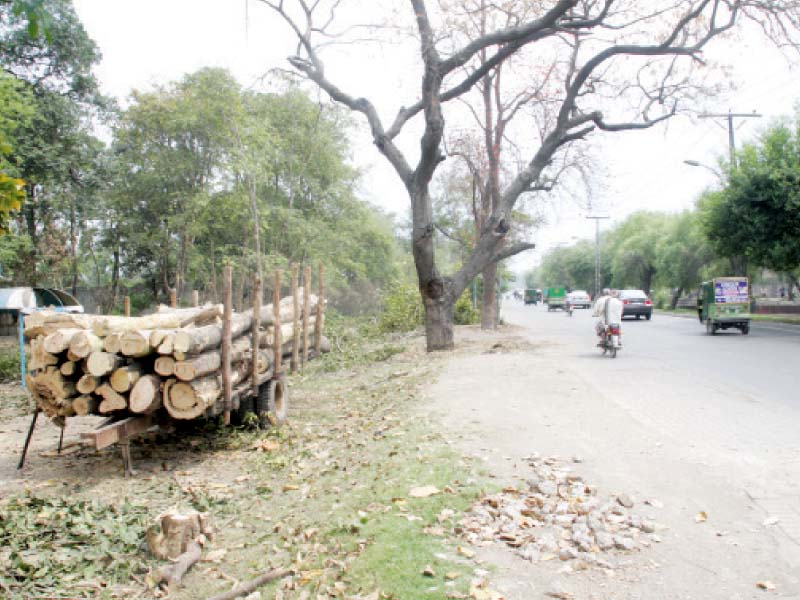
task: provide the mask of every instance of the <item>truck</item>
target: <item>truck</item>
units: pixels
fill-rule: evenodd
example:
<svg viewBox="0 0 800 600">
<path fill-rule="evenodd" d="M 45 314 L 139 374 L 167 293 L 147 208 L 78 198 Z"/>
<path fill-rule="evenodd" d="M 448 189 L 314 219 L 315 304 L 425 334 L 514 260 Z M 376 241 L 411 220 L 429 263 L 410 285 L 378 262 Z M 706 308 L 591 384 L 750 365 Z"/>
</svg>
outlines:
<svg viewBox="0 0 800 600">
<path fill-rule="evenodd" d="M 719 329 L 726 330 L 732 328 L 739 329 L 743 335 L 749 334 L 751 317 L 749 311 L 750 302 L 749 289 L 749 281 L 747 277 L 719 277 L 701 283 L 698 295 L 698 303 L 697 308 L 699 321 L 705 324 L 707 333 L 714 336 Z"/>
<path fill-rule="evenodd" d="M 548 287 L 545 292 L 544 302 L 548 305 L 548 311 L 559 309 L 565 310 L 566 306 L 566 289 L 563 287 Z"/>
</svg>

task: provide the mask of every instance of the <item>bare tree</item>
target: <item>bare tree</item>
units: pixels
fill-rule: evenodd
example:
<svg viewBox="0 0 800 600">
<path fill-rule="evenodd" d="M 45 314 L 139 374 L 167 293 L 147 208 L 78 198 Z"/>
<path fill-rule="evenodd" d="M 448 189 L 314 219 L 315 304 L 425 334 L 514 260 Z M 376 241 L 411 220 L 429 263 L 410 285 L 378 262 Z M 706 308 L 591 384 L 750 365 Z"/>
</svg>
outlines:
<svg viewBox="0 0 800 600">
<path fill-rule="evenodd" d="M 518 22 L 466 39 L 446 27 L 439 5 L 420 0 L 407 0 L 414 22 L 422 71 L 420 98 L 408 107 L 401 107 L 387 128 L 372 100 L 352 95 L 338 86 L 325 70 L 322 55 L 332 41 L 345 39 L 336 15 L 347 4 L 344 0 L 260 0 L 280 15 L 298 38 L 298 53 L 288 59 L 294 68 L 325 91 L 335 101 L 362 115 L 369 125 L 376 147 L 392 166 L 408 192 L 412 211 L 412 247 L 425 313 L 428 351 L 453 348 L 453 310 L 456 299 L 475 276 L 489 265 L 533 247 L 531 242 L 506 243 L 515 204 L 524 194 L 548 185 L 556 159 L 571 145 L 596 132 L 613 132 L 648 128 L 683 111 L 704 89 L 703 73 L 710 73 L 702 54 L 707 45 L 744 22 L 754 23 L 774 42 L 794 48 L 800 29 L 800 0 L 565 0 L 492 3 L 487 10 L 503 11 L 525 5 L 533 13 Z M 445 133 L 445 105 L 471 91 L 484 77 L 524 52 L 538 59 L 542 68 L 530 69 L 527 77 L 540 79 L 548 64 L 557 67 L 559 94 L 548 98 L 548 108 L 554 116 L 537 146 L 531 149 L 527 160 L 499 193 L 484 223 L 474 248 L 458 271 L 448 276 L 439 272 L 434 254 L 434 224 L 430 190 L 433 177 L 443 159 L 442 144 Z M 418 159 L 412 165 L 397 138 L 415 118 L 422 120 Z M 480 67 L 465 71 L 465 65 L 480 59 Z"/>
</svg>

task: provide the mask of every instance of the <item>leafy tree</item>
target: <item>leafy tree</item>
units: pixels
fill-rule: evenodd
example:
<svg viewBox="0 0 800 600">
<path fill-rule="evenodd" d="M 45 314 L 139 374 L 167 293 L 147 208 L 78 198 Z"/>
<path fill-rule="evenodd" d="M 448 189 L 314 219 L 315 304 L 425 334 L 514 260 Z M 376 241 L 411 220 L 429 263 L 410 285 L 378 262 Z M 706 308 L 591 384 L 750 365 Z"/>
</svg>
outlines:
<svg viewBox="0 0 800 600">
<path fill-rule="evenodd" d="M 264 0 L 287 24 L 298 39 L 298 54 L 289 58 L 290 64 L 337 102 L 366 119 L 376 147 L 394 169 L 407 192 L 412 212 L 412 247 L 426 318 L 428 350 L 453 348 L 453 314 L 455 302 L 474 277 L 490 265 L 532 247 L 530 243 L 506 244 L 513 222 L 513 210 L 520 198 L 557 180 L 558 171 L 572 144 L 599 130 L 609 132 L 649 127 L 680 112 L 686 97 L 694 103 L 701 80 L 695 70 L 708 43 L 736 26 L 740 20 L 755 19 L 780 42 L 797 35 L 800 7 L 792 0 L 674 3 L 666 7 L 640 2 L 585 2 L 562 0 L 551 3 L 491 3 L 490 10 L 498 16 L 525 5 L 530 11 L 517 10 L 521 17 L 477 35 L 462 27 L 453 27 L 453 14 L 424 0 L 409 0 L 405 21 L 401 13 L 391 11 L 392 27 L 376 28 L 380 32 L 409 27 L 417 39 L 420 64 L 419 99 L 400 108 L 391 124 L 384 123 L 376 105 L 361 94 L 350 93 L 334 80 L 337 69 L 325 69 L 323 52 L 335 40 L 359 50 L 362 38 L 348 39 L 336 15 L 342 4 L 336 0 L 317 2 Z M 527 56 L 534 60 L 516 73 L 531 80 L 530 89 L 546 89 L 549 93 L 536 106 L 533 118 L 540 133 L 536 146 L 526 134 L 518 164 L 484 224 L 473 250 L 460 268 L 450 275 L 443 275 L 435 256 L 435 231 L 431 192 L 433 179 L 441 162 L 446 128 L 445 109 L 473 89 L 483 77 L 502 64 L 509 75 L 516 59 Z M 399 143 L 399 136 L 412 120 L 419 120 L 418 156 L 411 160 Z M 472 18 L 469 10 L 462 11 L 463 19 Z"/>
<path fill-rule="evenodd" d="M 0 233 L 8 233 L 10 213 L 20 208 L 25 196 L 23 180 L 16 176 L 19 172 L 15 165 L 8 160 L 15 144 L 17 132 L 21 126 L 28 123 L 33 111 L 29 98 L 18 81 L 4 74 L 0 74 Z"/>
<path fill-rule="evenodd" d="M 661 243 L 666 231 L 669 218 L 663 213 L 641 211 L 631 215 L 616 227 L 607 238 L 607 247 L 612 258 L 611 262 L 612 286 L 619 288 L 632 288 L 641 289 L 650 294 L 658 269 Z"/>
<path fill-rule="evenodd" d="M 779 272 L 790 273 L 800 267 L 800 180 L 800 116 L 793 125 L 782 123 L 768 129 L 757 143 L 745 145 L 737 155 L 737 166 L 730 170 L 728 184 L 723 190 L 705 195 L 699 204 L 705 230 L 713 247 L 723 256 L 744 255 L 750 262 Z"/>
<path fill-rule="evenodd" d="M 659 282 L 673 290 L 670 305 L 674 309 L 683 292 L 697 286 L 704 277 L 704 269 L 713 262 L 716 256 L 706 238 L 697 212 L 687 210 L 669 219 L 664 236 L 660 245 L 656 264 Z"/>
</svg>

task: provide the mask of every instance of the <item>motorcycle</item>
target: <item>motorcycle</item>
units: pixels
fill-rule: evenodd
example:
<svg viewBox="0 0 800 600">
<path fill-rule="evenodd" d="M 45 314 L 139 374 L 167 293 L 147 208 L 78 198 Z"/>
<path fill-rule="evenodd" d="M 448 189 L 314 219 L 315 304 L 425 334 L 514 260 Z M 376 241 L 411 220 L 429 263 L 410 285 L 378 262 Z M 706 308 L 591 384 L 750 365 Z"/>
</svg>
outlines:
<svg viewBox="0 0 800 600">
<path fill-rule="evenodd" d="M 607 325 L 604 331 L 602 332 L 600 346 L 604 354 L 609 353 L 612 358 L 616 358 L 617 353 L 621 348 L 621 341 L 620 324 L 612 323 Z"/>
</svg>

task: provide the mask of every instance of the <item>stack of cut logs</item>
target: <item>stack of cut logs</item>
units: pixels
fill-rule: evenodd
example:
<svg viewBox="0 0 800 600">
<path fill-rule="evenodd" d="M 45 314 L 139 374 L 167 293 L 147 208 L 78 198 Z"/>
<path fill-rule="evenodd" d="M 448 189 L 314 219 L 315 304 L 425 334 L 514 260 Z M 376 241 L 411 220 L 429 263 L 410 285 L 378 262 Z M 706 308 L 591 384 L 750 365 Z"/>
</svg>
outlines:
<svg viewBox="0 0 800 600">
<path fill-rule="evenodd" d="M 25 334 L 31 345 L 31 373 L 26 378 L 26 383 L 38 406 L 47 416 L 149 414 L 162 408 L 174 419 L 190 419 L 217 414 L 231 407 L 222 407 L 225 384 L 223 376 L 224 314 L 223 305 L 208 305 L 196 308 L 170 309 L 163 307 L 155 314 L 138 317 L 109 316 L 43 311 L 25 317 Z M 297 357 L 300 351 L 304 360 L 330 348 L 322 333 L 323 312 L 316 296 L 307 292 L 301 307 L 296 296 L 281 299 L 277 311 L 272 304 L 230 315 L 229 381 L 234 399 L 251 394 L 255 385 L 274 377 L 275 362 L 285 356 Z M 276 337 L 281 350 L 276 351 Z"/>
</svg>

